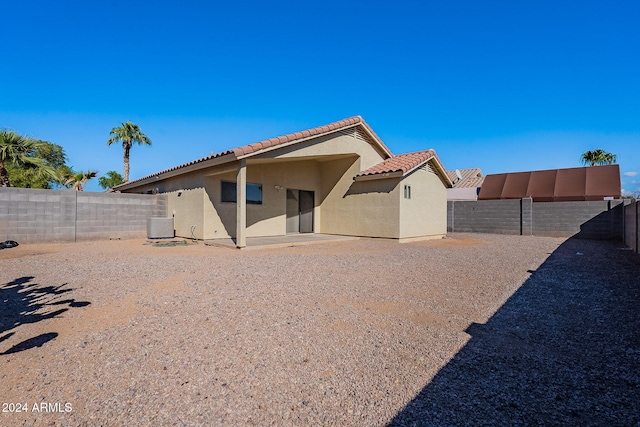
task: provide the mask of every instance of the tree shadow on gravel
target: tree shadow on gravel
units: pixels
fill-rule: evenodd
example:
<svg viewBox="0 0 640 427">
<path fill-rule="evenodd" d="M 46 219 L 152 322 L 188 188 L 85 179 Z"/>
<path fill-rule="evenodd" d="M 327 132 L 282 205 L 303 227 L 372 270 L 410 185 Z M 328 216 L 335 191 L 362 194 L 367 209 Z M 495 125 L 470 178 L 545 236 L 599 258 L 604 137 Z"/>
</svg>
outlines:
<svg viewBox="0 0 640 427">
<path fill-rule="evenodd" d="M 58 286 L 42 286 L 34 282 L 34 276 L 24 276 L 7 283 L 0 285 L 0 343 L 10 339 L 16 332 L 21 325 L 29 324 L 56 317 L 67 311 L 71 308 L 88 306 L 90 302 L 80 302 L 73 299 L 59 300 L 60 296 L 72 292 L 73 288 L 65 288 L 66 284 Z M 0 353 L 0 355 L 10 354 L 36 347 L 39 347 L 56 338 L 58 334 L 54 332 L 39 335 L 23 341 Z"/>
<path fill-rule="evenodd" d="M 563 243 L 523 284 L 486 324 L 472 324 L 466 331 L 472 338 L 453 358 L 391 422 L 390 426 L 564 425 L 597 426 L 633 426 L 640 422 L 640 283 L 640 256 L 624 249 L 622 243 L 571 238 Z"/>
</svg>

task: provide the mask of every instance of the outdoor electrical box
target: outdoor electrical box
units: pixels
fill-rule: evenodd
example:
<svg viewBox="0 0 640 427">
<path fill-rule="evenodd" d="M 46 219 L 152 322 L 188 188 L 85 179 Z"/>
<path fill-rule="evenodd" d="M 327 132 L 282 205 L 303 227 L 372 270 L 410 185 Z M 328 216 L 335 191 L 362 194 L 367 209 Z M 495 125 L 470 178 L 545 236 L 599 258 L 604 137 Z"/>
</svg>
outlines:
<svg viewBox="0 0 640 427">
<path fill-rule="evenodd" d="M 147 218 L 147 238 L 151 239 L 166 238 L 174 238 L 174 225 L 173 218 L 172 217 L 168 218 Z"/>
</svg>

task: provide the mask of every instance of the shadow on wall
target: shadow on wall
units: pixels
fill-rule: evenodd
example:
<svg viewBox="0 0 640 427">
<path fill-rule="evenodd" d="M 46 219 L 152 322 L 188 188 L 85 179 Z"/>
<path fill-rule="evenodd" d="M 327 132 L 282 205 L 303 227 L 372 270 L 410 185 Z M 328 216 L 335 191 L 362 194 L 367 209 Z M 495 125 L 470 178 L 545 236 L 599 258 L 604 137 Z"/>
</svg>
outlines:
<svg viewBox="0 0 640 427">
<path fill-rule="evenodd" d="M 58 286 L 41 286 L 33 282 L 34 277 L 24 276 L 0 286 L 0 344 L 12 337 L 20 326 L 56 317 L 72 308 L 88 306 L 90 302 L 79 302 L 72 299 L 57 300 L 60 296 L 72 291 L 72 288 L 64 288 L 65 284 Z M 34 347 L 39 347 L 56 338 L 58 334 L 54 332 L 50 332 L 33 337 L 23 341 L 0 353 L 1 356 L 27 350 Z"/>
<path fill-rule="evenodd" d="M 561 245 L 499 310 L 485 325 L 473 324 L 466 330 L 472 338 L 454 357 L 391 422 L 389 426 L 534 425 L 636 425 L 640 420 L 640 309 L 640 256 L 622 248 L 622 243 L 571 238 Z"/>
<path fill-rule="evenodd" d="M 585 239 L 607 239 L 618 240 L 623 239 L 624 219 L 624 205 L 620 204 L 610 209 L 599 214 L 580 225 L 580 231 L 574 237 Z"/>
<path fill-rule="evenodd" d="M 354 181 L 342 198 L 345 198 L 350 195 L 366 194 L 373 193 L 391 193 L 397 186 L 400 181 L 401 180 L 397 178 L 392 179 L 380 179 L 365 181 Z"/>
</svg>

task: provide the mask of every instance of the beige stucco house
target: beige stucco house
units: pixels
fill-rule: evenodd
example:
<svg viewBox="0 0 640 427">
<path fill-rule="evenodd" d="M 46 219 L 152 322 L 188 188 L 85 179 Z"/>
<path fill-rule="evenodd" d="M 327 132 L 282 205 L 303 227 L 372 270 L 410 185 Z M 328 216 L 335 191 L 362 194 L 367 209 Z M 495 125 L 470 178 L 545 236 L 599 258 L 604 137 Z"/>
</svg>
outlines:
<svg viewBox="0 0 640 427">
<path fill-rule="evenodd" d="M 446 233 L 446 188 L 453 184 L 433 149 L 395 156 L 361 117 L 357 116 L 319 127 L 274 138 L 215 154 L 120 185 L 115 191 L 138 193 L 156 192 L 168 194 L 168 213 L 173 216 L 176 236 L 210 239 L 234 238 L 237 247 L 245 247 L 247 237 L 286 235 L 290 233 L 318 233 L 398 239 L 402 242 L 418 239 L 443 237 Z"/>
</svg>

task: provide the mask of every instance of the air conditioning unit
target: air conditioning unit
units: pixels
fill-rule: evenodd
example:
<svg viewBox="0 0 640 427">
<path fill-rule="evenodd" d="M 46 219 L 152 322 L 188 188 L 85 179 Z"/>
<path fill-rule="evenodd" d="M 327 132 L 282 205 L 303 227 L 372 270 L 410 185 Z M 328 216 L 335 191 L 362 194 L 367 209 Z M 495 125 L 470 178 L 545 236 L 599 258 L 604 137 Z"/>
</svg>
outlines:
<svg viewBox="0 0 640 427">
<path fill-rule="evenodd" d="M 166 238 L 174 238 L 174 226 L 173 217 L 167 218 L 147 218 L 147 238 L 151 239 Z"/>
</svg>

